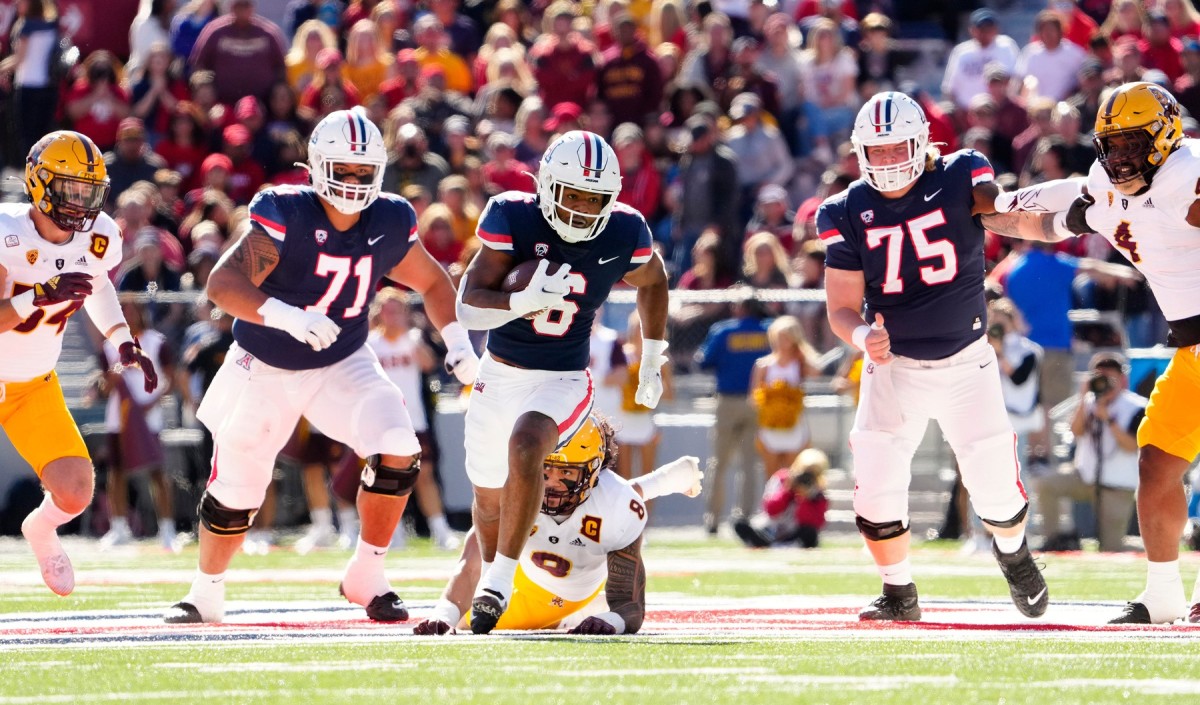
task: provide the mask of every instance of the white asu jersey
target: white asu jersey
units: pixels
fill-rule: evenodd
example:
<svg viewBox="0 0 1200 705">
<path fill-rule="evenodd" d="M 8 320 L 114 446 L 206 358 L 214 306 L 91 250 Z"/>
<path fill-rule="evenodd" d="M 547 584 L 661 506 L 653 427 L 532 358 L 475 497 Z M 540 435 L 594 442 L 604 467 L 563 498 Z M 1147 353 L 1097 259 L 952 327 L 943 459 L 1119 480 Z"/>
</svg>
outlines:
<svg viewBox="0 0 1200 705">
<path fill-rule="evenodd" d="M 3 277 L 0 298 L 10 298 L 65 272 L 88 272 L 96 281 L 105 276 L 123 260 L 120 229 L 112 218 L 101 212 L 90 232 L 78 232 L 65 244 L 53 244 L 43 239 L 35 228 L 29 204 L 0 203 L 0 273 Z M 54 368 L 61 352 L 63 332 L 70 317 L 82 307 L 82 302 L 69 302 L 41 308 L 15 328 L 0 334 L 0 381 L 23 381 L 44 375 Z"/>
<path fill-rule="evenodd" d="M 1117 191 L 1098 161 L 1093 163 L 1088 176 L 1087 191 L 1096 201 L 1087 211 L 1087 224 L 1103 236 L 1144 275 L 1166 319 L 1176 321 L 1200 315 L 1200 229 L 1189 225 L 1186 220 L 1188 209 L 1200 196 L 1200 140 L 1184 139 L 1153 177 L 1150 188 L 1138 196 L 1126 196 Z"/>
<path fill-rule="evenodd" d="M 643 531 L 647 522 L 644 502 L 632 485 L 611 471 L 604 470 L 586 500 L 560 525 L 550 516 L 539 512 L 532 535 L 528 540 L 520 559 L 520 566 L 526 577 L 543 589 L 570 601 L 581 601 L 593 596 L 608 577 L 607 555 L 632 544 Z"/>
</svg>

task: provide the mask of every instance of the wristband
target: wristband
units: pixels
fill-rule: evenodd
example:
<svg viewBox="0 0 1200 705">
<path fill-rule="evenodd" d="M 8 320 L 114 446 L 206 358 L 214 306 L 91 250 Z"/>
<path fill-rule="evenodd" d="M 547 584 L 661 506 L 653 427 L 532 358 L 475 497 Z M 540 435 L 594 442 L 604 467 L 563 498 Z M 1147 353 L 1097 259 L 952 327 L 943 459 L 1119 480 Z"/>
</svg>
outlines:
<svg viewBox="0 0 1200 705">
<path fill-rule="evenodd" d="M 643 339 L 642 344 L 642 357 L 645 358 L 662 356 L 668 347 L 668 342 L 663 340 L 647 339 Z"/>
<path fill-rule="evenodd" d="M 863 324 L 855 328 L 851 337 L 854 346 L 864 353 L 867 352 L 865 339 L 872 330 L 871 326 Z"/>
<path fill-rule="evenodd" d="M 268 299 L 255 311 L 263 318 L 263 325 L 274 328 L 287 331 L 283 321 L 289 319 L 293 313 L 301 310 L 282 301 L 273 297 Z"/>
<path fill-rule="evenodd" d="M 458 321 L 452 321 L 441 328 L 440 333 L 442 338 L 448 349 L 463 347 L 472 347 L 469 335 L 464 327 Z"/>
<path fill-rule="evenodd" d="M 127 342 L 131 343 L 135 342 L 127 325 L 121 325 L 114 329 L 108 339 L 113 346 L 119 349 L 121 345 Z"/>
<path fill-rule="evenodd" d="M 593 615 L 595 618 L 607 623 L 615 629 L 616 634 L 624 634 L 626 625 L 624 619 L 617 613 L 609 611 Z"/>
<path fill-rule="evenodd" d="M 22 321 L 33 315 L 39 309 L 34 303 L 36 295 L 32 289 L 14 297 L 9 299 L 10 305 Z"/>
</svg>

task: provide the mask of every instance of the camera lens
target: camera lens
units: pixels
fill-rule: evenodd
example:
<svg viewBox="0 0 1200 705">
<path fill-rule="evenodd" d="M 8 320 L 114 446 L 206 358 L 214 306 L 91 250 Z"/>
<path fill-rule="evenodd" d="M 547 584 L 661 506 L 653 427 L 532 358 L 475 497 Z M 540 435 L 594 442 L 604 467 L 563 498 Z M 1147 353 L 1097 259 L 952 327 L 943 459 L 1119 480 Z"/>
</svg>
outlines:
<svg viewBox="0 0 1200 705">
<path fill-rule="evenodd" d="M 987 330 L 987 335 L 992 338 L 1004 338 L 1004 330 L 1002 324 L 994 323 L 989 326 Z"/>
<path fill-rule="evenodd" d="M 1104 394 L 1110 390 L 1111 386 L 1109 378 L 1105 375 L 1100 373 L 1096 373 L 1089 379 L 1089 389 L 1094 395 L 1099 396 Z"/>
</svg>

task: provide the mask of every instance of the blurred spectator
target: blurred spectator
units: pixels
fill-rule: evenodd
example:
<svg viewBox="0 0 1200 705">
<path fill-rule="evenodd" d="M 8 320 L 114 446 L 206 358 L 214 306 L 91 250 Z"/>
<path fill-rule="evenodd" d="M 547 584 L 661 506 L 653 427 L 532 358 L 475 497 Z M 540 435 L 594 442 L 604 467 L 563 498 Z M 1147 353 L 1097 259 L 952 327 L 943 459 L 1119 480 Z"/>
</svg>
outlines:
<svg viewBox="0 0 1200 705">
<path fill-rule="evenodd" d="M 190 192 L 185 200 L 190 206 L 179 227 L 179 239 L 191 249 L 199 245 L 193 234 L 193 229 L 203 222 L 211 223 L 218 228 L 222 241 L 228 238 L 231 231 L 229 226 L 231 213 L 234 209 L 234 204 L 222 191 L 211 189 L 199 189 L 194 194 Z M 212 158 L 228 162 L 228 157 L 218 154 L 205 159 L 206 164 Z"/>
<path fill-rule="evenodd" d="M 489 195 L 511 190 L 522 191 L 530 191 L 534 189 L 534 182 L 526 173 L 526 166 L 514 158 L 513 138 L 504 132 L 496 132 L 488 137 L 488 151 L 492 158 L 483 165 L 485 184 Z"/>
<path fill-rule="evenodd" d="M 219 16 L 218 0 L 191 0 L 179 10 L 171 21 L 170 32 L 170 42 L 173 55 L 189 61 L 197 40 L 205 27 Z"/>
<path fill-rule="evenodd" d="M 712 229 L 718 234 L 721 244 L 720 258 L 734 268 L 739 259 L 742 232 L 738 218 L 738 167 L 736 155 L 719 142 L 715 128 L 703 116 L 694 116 L 688 120 L 686 128 L 687 151 L 680 159 L 676 183 L 667 191 L 674 219 L 668 253 L 673 276 L 679 276 L 691 266 L 691 249 L 704 230 Z"/>
<path fill-rule="evenodd" d="M 220 257 L 221 253 L 220 247 L 210 240 L 206 240 L 194 249 L 187 257 L 188 272 L 191 276 L 190 283 L 186 288 L 192 291 L 204 291 L 210 274 Z"/>
<path fill-rule="evenodd" d="M 550 138 L 563 134 L 569 131 L 583 129 L 581 122 L 583 112 L 581 107 L 573 103 L 561 103 L 554 106 L 549 117 L 543 123 L 543 129 Z"/>
<path fill-rule="evenodd" d="M 222 103 L 232 104 L 245 94 L 265 98 L 272 84 L 285 75 L 284 54 L 287 50 L 287 43 L 279 27 L 269 20 L 255 13 L 255 0 L 227 0 L 228 12 L 209 23 L 197 39 L 191 55 L 191 64 L 194 69 L 212 70 L 216 78 L 217 97 Z"/>
<path fill-rule="evenodd" d="M 427 208 L 432 204 L 432 199 L 429 193 L 421 186 L 417 184 L 410 184 L 401 189 L 400 193 L 413 207 L 419 219 Z"/>
<path fill-rule="evenodd" d="M 547 109 L 539 96 L 529 96 L 523 102 L 515 118 L 514 133 L 517 141 L 514 155 L 517 160 L 535 169 L 549 143 L 549 136 L 544 126 Z"/>
<path fill-rule="evenodd" d="M 129 325 L 129 333 L 136 337 L 143 352 L 159 372 L 161 382 L 154 391 L 146 393 L 140 369 L 129 368 L 119 371 L 120 352 L 107 340 L 103 346 L 108 394 L 105 416 L 105 429 L 108 435 L 110 454 L 106 486 L 112 527 L 99 541 L 102 550 L 132 542 L 133 534 L 128 519 L 129 482 L 132 475 L 148 473 L 158 522 L 157 535 L 160 546 L 166 550 L 177 551 L 175 522 L 173 516 L 173 485 L 169 482 L 163 467 L 164 454 L 159 434 L 164 428 L 163 412 L 158 402 L 171 391 L 174 374 L 173 356 L 163 334 L 149 325 L 141 306 L 127 297 L 121 303 L 122 314 Z"/>
<path fill-rule="evenodd" d="M 465 95 L 447 90 L 446 75 L 442 68 L 436 65 L 428 65 L 421 69 L 420 86 L 419 92 L 414 96 L 407 98 L 400 106 L 412 112 L 414 121 L 424 132 L 428 141 L 429 149 L 440 154 L 444 149 L 441 133 L 447 119 L 454 115 L 469 116 L 473 113 L 473 106 Z"/>
<path fill-rule="evenodd" d="M 571 28 L 578 11 L 575 4 L 566 0 L 557 0 L 545 12 L 543 20 L 543 33 L 531 49 L 529 55 L 544 106 L 552 106 L 562 103 L 586 104 L 596 84 L 597 54 L 594 44 Z"/>
<path fill-rule="evenodd" d="M 450 173 L 449 164 L 439 155 L 428 150 L 428 144 L 424 131 L 416 125 L 408 123 L 399 127 L 396 133 L 393 151 L 384 173 L 383 190 L 394 193 L 406 186 L 414 183 L 423 187 L 430 194 L 437 193 L 439 182 Z"/>
<path fill-rule="evenodd" d="M 914 60 L 917 54 L 897 48 L 891 39 L 892 27 L 891 21 L 885 14 L 874 12 L 864 18 L 861 26 L 863 37 L 858 54 L 858 72 L 856 83 L 860 99 L 864 101 L 876 93 L 887 90 L 894 90 L 899 81 L 897 71 Z"/>
<path fill-rule="evenodd" d="M 806 338 L 816 350 L 823 352 L 831 350 L 839 344 L 828 321 L 823 300 L 811 300 L 788 303 L 786 310 L 800 320 Z M 823 244 L 818 238 L 804 242 L 800 247 L 798 256 L 792 260 L 792 267 L 795 274 L 795 288 L 807 290 L 823 290 L 825 286 L 825 249 Z"/>
<path fill-rule="evenodd" d="M 677 82 L 681 86 L 703 86 L 714 95 L 724 94 L 728 87 L 728 79 L 733 63 L 731 50 L 733 38 L 733 33 L 728 16 L 715 11 L 703 20 L 704 38 L 702 46 L 691 52 L 686 57 Z M 732 93 L 727 99 L 732 100 Z"/>
<path fill-rule="evenodd" d="M 817 355 L 806 338 L 800 321 L 794 317 L 785 315 L 775 319 L 766 330 L 771 352 L 757 360 L 751 374 L 750 387 L 751 402 L 757 412 L 758 426 L 758 442 L 768 479 L 778 469 L 791 466 L 800 452 L 811 444 L 811 431 L 805 417 L 805 397 L 804 380 L 819 373 L 815 368 Z"/>
<path fill-rule="evenodd" d="M 1079 113 L 1079 120 L 1085 133 L 1090 134 L 1091 128 L 1094 124 L 1099 108 L 1104 87 L 1101 64 L 1094 59 L 1089 58 L 1081 67 L 1078 75 L 1079 83 L 1079 90 L 1066 101 Z"/>
<path fill-rule="evenodd" d="M 161 44 L 165 46 L 170 57 L 170 27 L 176 4 L 175 0 L 140 0 L 138 13 L 131 24 L 129 31 L 130 53 L 126 68 L 132 75 L 139 75 L 154 45 Z"/>
<path fill-rule="evenodd" d="M 426 207 L 419 217 L 419 228 L 422 242 L 431 256 L 444 267 L 448 267 L 459 259 L 464 247 L 464 241 L 458 238 L 453 227 L 454 217 L 449 207 L 442 203 L 432 203 Z"/>
<path fill-rule="evenodd" d="M 205 70 L 196 70 L 189 78 L 189 85 L 192 101 L 197 106 L 199 115 L 203 118 L 202 126 L 212 146 L 218 146 L 221 132 L 226 125 L 232 122 L 233 118 L 228 106 L 220 102 L 217 97 L 215 73 Z"/>
<path fill-rule="evenodd" d="M 845 190 L 856 177 L 844 170 L 836 168 L 829 168 L 822 174 L 821 181 L 816 194 L 802 202 L 796 211 L 795 226 L 793 234 L 793 250 L 798 246 L 810 241 L 818 240 L 815 217 L 817 209 L 824 200 L 829 197 Z"/>
<path fill-rule="evenodd" d="M 955 46 L 948 58 L 941 85 L 943 95 L 949 97 L 961 108 L 967 108 L 974 96 L 987 91 L 987 84 L 990 80 L 987 71 L 993 63 L 1010 74 L 1015 67 L 1020 50 L 1016 42 L 1009 36 L 1000 34 L 996 13 L 983 7 L 970 15 L 970 39 Z"/>
<path fill-rule="evenodd" d="M 730 108 L 734 99 L 742 93 L 750 93 L 759 97 L 763 110 L 771 115 L 773 120 L 777 120 L 781 112 L 777 77 L 766 74 L 757 68 L 757 62 L 761 53 L 758 41 L 751 37 L 740 37 L 732 43 L 732 60 L 725 89 L 717 93 L 717 99 L 723 109 Z"/>
<path fill-rule="evenodd" d="M 651 5 L 651 9 L 644 25 L 646 29 L 649 45 L 658 48 L 662 43 L 668 42 L 677 47 L 681 56 L 687 53 L 689 49 L 689 39 L 685 28 L 686 20 L 683 4 L 680 0 L 654 0 Z M 784 21 L 788 20 L 785 14 Z"/>
<path fill-rule="evenodd" d="M 1096 153 L 1091 138 L 1091 128 L 1094 123 L 1088 123 L 1085 128 L 1079 111 L 1068 102 L 1059 102 L 1052 113 L 1051 124 L 1054 135 L 1061 139 L 1066 150 L 1063 160 L 1063 169 L 1068 176 L 1073 174 L 1086 175 L 1096 158 Z"/>
<path fill-rule="evenodd" d="M 316 63 L 318 54 L 324 49 L 337 49 L 337 38 L 329 26 L 318 20 L 313 19 L 304 22 L 293 35 L 290 48 L 285 56 L 285 73 L 288 84 L 298 93 L 303 92 L 312 82 L 318 71 Z"/>
<path fill-rule="evenodd" d="M 1200 41 L 1189 38 L 1183 42 L 1183 52 L 1181 56 L 1185 72 L 1176 82 L 1173 92 L 1184 109 L 1193 116 L 1200 115 Z"/>
<path fill-rule="evenodd" d="M 1114 0 L 1111 5 L 1107 16 L 1099 28 L 1099 33 L 1108 36 L 1110 40 L 1115 41 L 1125 36 L 1130 36 L 1137 40 L 1143 39 L 1147 31 L 1147 17 L 1140 0 Z"/>
<path fill-rule="evenodd" d="M 407 98 L 417 94 L 419 87 L 420 66 L 415 57 L 415 49 L 402 49 L 397 53 L 395 65 L 396 73 L 381 84 L 378 91 L 384 96 L 389 110 L 394 108 Z"/>
<path fill-rule="evenodd" d="M 298 108 L 307 120 L 316 122 L 333 111 L 351 108 L 361 103 L 361 97 L 356 87 L 345 77 L 343 57 L 337 49 L 325 48 L 319 52 L 316 61 L 317 71 L 312 80 L 300 95 Z"/>
<path fill-rule="evenodd" d="M 111 184 L 109 195 L 109 207 L 115 202 L 117 195 L 124 193 L 133 183 L 140 181 L 153 182 L 156 171 L 167 166 L 167 162 L 148 147 L 146 130 L 141 120 L 135 117 L 129 117 L 121 121 L 116 132 L 116 143 L 113 151 L 104 153 L 104 159 Z"/>
<path fill-rule="evenodd" d="M 299 115 L 297 97 L 286 81 L 280 80 L 272 86 L 265 104 L 265 129 L 269 135 L 276 135 L 289 131 L 296 131 L 306 136 L 309 132 L 309 123 Z"/>
<path fill-rule="evenodd" d="M 472 75 L 474 83 L 480 89 L 489 82 L 488 71 L 489 65 L 501 49 L 512 49 L 523 57 L 524 50 L 517 40 L 514 30 L 507 24 L 497 22 L 490 27 L 478 52 L 472 62 Z"/>
<path fill-rule="evenodd" d="M 1195 7 L 1192 0 L 1163 0 L 1160 4 L 1161 10 L 1167 17 L 1169 21 L 1171 36 L 1181 40 L 1188 37 L 1195 38 L 1200 37 L 1200 14 Z"/>
<path fill-rule="evenodd" d="M 51 66 L 56 56 L 61 34 L 59 29 L 57 8 L 53 0 L 26 0 L 16 5 L 18 14 L 11 31 L 12 47 L 16 65 L 12 81 L 12 95 L 10 109 L 14 156 L 8 160 L 12 163 L 22 162 L 30 149 L 54 124 L 59 95 L 59 86 L 51 73 Z"/>
<path fill-rule="evenodd" d="M 1045 409 L 1041 402 L 1040 386 L 1041 368 L 1044 354 L 1043 349 L 1024 335 L 1024 323 L 1018 310 L 1010 299 L 1002 297 L 988 303 L 988 318 L 987 339 L 996 352 L 1004 401 L 1013 430 L 1017 434 L 1016 449 L 1017 457 L 1022 466 L 1022 481 L 1027 482 L 1033 474 L 1047 471 L 1046 461 L 1049 451 L 1046 447 L 1029 448 L 1031 434 L 1038 434 L 1044 430 L 1046 420 Z M 975 522 L 976 529 L 982 529 L 981 522 Z"/>
<path fill-rule="evenodd" d="M 151 45 L 147 51 L 140 79 L 134 83 L 131 98 L 132 104 L 131 113 L 147 126 L 152 145 L 168 133 L 170 120 L 179 102 L 190 99 L 188 85 L 176 72 L 169 46 L 162 42 Z"/>
<path fill-rule="evenodd" d="M 202 126 L 202 118 L 195 103 L 181 101 L 176 104 L 174 112 L 169 122 L 167 134 L 154 147 L 155 152 L 164 159 L 167 167 L 178 172 L 183 179 L 182 188 L 186 191 L 196 186 L 200 165 L 209 152 Z"/>
<path fill-rule="evenodd" d="M 653 158 L 646 149 L 642 131 L 635 123 L 625 123 L 618 126 L 613 134 L 612 144 L 620 165 L 622 176 L 622 187 L 617 200 L 640 212 L 651 224 L 656 220 L 660 206 L 662 183 L 662 177 L 655 165 Z"/>
<path fill-rule="evenodd" d="M 248 204 L 265 182 L 266 175 L 262 166 L 251 157 L 251 134 L 245 126 L 240 124 L 232 124 L 223 130 L 224 154 L 229 157 L 232 165 L 227 193 L 236 204 L 243 205 Z"/>
<path fill-rule="evenodd" d="M 459 12 L 460 0 L 428 0 L 428 6 L 432 14 L 439 20 L 449 40 L 449 50 L 463 59 L 472 59 L 480 49 L 482 33 L 474 20 Z"/>
<path fill-rule="evenodd" d="M 1128 390 L 1127 365 L 1123 356 L 1112 353 L 1097 353 L 1089 364 L 1090 375 L 1079 388 L 1079 402 L 1071 420 L 1071 430 L 1076 442 L 1074 467 L 1070 473 L 1053 473 L 1036 479 L 1037 498 L 1043 512 L 1046 541 L 1043 550 L 1078 549 L 1078 532 L 1072 538 L 1061 534 L 1061 499 L 1068 498 L 1093 505 L 1101 552 L 1123 551 L 1123 541 L 1133 513 L 1135 496 L 1139 481 L 1137 450 L 1137 429 L 1144 416 L 1147 400 Z"/>
<path fill-rule="evenodd" d="M 758 191 L 754 213 L 745 230 L 746 238 L 760 232 L 768 232 L 775 236 L 785 252 L 794 252 L 793 232 L 795 228 L 795 212 L 789 209 L 788 196 L 786 190 L 781 186 L 770 183 Z"/>
<path fill-rule="evenodd" d="M 398 3 L 391 0 L 383 0 L 374 7 L 370 14 L 370 18 L 375 24 L 377 40 L 377 44 L 381 51 L 393 53 L 405 48 L 411 48 L 415 46 L 409 29 L 410 25 L 407 15 L 407 10 L 402 10 Z"/>
<path fill-rule="evenodd" d="M 1078 7 L 1077 0 L 1048 0 L 1047 5 L 1054 11 L 1058 13 L 1062 22 L 1062 31 L 1064 40 L 1072 43 L 1081 48 L 1086 49 L 1092 36 L 1098 31 L 1098 24 L 1088 14 Z"/>
<path fill-rule="evenodd" d="M 661 103 L 663 95 L 663 81 L 657 61 L 638 34 L 638 27 L 632 15 L 622 12 L 613 19 L 615 45 L 604 52 L 597 77 L 597 97 L 606 103 L 612 114 L 612 120 L 618 123 L 639 121 L 646 114 L 656 112 Z"/>
<path fill-rule="evenodd" d="M 88 56 L 83 63 L 83 74 L 73 85 L 64 98 L 65 113 L 72 124 L 73 129 L 90 137 L 103 152 L 114 147 L 118 123 L 130 113 L 129 96 L 118 80 L 118 66 L 114 56 L 105 50 L 99 50 Z"/>
<path fill-rule="evenodd" d="M 801 65 L 799 52 L 792 44 L 792 31 L 789 19 L 785 13 L 777 12 L 769 17 L 764 24 L 765 49 L 759 53 L 756 65 L 762 72 L 775 77 L 779 103 L 778 111 L 775 115 L 780 131 L 787 141 L 792 154 L 798 153 L 799 146 L 797 129 L 802 110 L 803 96 L 801 89 Z"/>
<path fill-rule="evenodd" d="M 1020 173 L 1024 170 L 1040 139 L 1053 135 L 1053 115 L 1056 102 L 1048 97 L 1036 97 L 1027 104 L 1027 111 L 1029 126 L 1014 138 L 1012 142 L 1013 153 L 1009 167 L 1013 172 Z"/>
<path fill-rule="evenodd" d="M 368 19 L 359 21 L 351 28 L 347 41 L 346 62 L 344 68 L 344 75 L 355 87 L 360 95 L 365 99 L 380 91 L 380 87 L 389 74 L 394 57 L 390 52 L 385 52 L 379 47 L 374 22 Z"/>
<path fill-rule="evenodd" d="M 823 164 L 831 164 L 834 158 L 834 146 L 843 139 L 852 126 L 858 99 L 855 84 L 858 68 L 852 51 L 842 44 L 841 36 L 833 22 L 822 18 L 813 24 L 805 40 L 805 48 L 802 54 L 803 88 L 806 97 L 805 112 L 807 123 L 806 142 L 813 157 Z"/>
<path fill-rule="evenodd" d="M 176 171 L 169 168 L 164 168 L 155 172 L 153 181 L 159 192 L 159 197 L 155 215 L 152 219 L 152 223 L 169 231 L 173 232 L 177 231 L 183 214 L 184 205 L 182 199 L 182 176 Z"/>
<path fill-rule="evenodd" d="M 244 96 L 234 107 L 233 114 L 237 124 L 243 126 L 249 131 L 251 139 L 251 155 L 263 168 L 268 175 L 275 173 L 282 166 L 291 169 L 292 161 L 282 162 L 278 156 L 277 142 L 282 141 L 283 135 L 278 135 L 278 140 L 265 130 L 265 114 L 258 99 L 253 96 Z"/>
<path fill-rule="evenodd" d="M 469 119 L 458 114 L 449 116 L 443 123 L 441 132 L 444 148 L 442 154 L 446 159 L 453 174 L 461 175 L 465 170 L 466 159 L 475 155 L 474 146 L 477 142 L 470 135 L 471 128 Z"/>
<path fill-rule="evenodd" d="M 300 33 L 301 26 L 306 22 L 319 19 L 320 6 L 324 4 L 324 0 L 287 0 L 281 28 L 286 37 L 294 37 Z M 326 24 L 332 29 L 335 25 Z"/>
<path fill-rule="evenodd" d="M 1183 68 L 1180 56 L 1182 49 L 1182 41 L 1172 35 L 1169 21 L 1166 15 L 1159 11 L 1154 11 L 1149 14 L 1148 34 L 1141 44 L 1143 56 L 1141 65 L 1147 69 L 1157 69 L 1166 74 L 1168 81 L 1173 82 L 1183 74 Z"/>
<path fill-rule="evenodd" d="M 767 335 L 767 324 L 762 318 L 761 309 L 747 289 L 734 305 L 732 318 L 712 326 L 697 355 L 700 367 L 716 375 L 716 410 L 712 442 L 714 453 L 706 477 L 710 481 L 703 526 L 710 535 L 716 535 L 718 523 L 725 509 L 725 489 L 727 472 L 732 468 L 734 453 L 738 454 L 740 462 L 735 471 L 737 492 L 732 516 L 735 520 L 752 515 L 760 486 L 759 475 L 756 471 L 755 443 L 758 424 L 756 412 L 749 401 L 750 378 L 757 359 L 770 351 Z"/>
<path fill-rule="evenodd" d="M 788 257 L 776 237 L 768 232 L 760 232 L 752 235 L 746 240 L 743 247 L 741 275 L 738 282 L 757 289 L 787 289 L 792 287 L 793 281 Z M 774 316 L 782 313 L 783 303 L 761 303 L 766 314 Z"/>
<path fill-rule="evenodd" d="M 1031 94 L 1050 98 L 1056 101 L 1065 99 L 1075 90 L 1078 71 L 1087 57 L 1086 50 L 1069 41 L 1063 41 L 1063 22 L 1058 12 L 1047 10 L 1038 14 L 1035 22 L 1036 38 L 1022 49 L 1013 72 Z"/>
<path fill-rule="evenodd" d="M 473 83 L 469 67 L 462 57 L 454 53 L 444 45 L 446 38 L 442 23 L 433 14 L 425 14 L 417 20 L 413 28 L 414 36 L 418 46 L 414 55 L 423 70 L 432 67 L 441 68 L 445 83 L 444 89 L 467 95 L 473 92 Z"/>
<path fill-rule="evenodd" d="M 995 138 L 993 142 L 993 156 L 1010 170 L 1014 168 L 1013 142 L 1030 124 L 1030 119 L 1025 107 L 1014 99 L 1008 90 L 1011 78 L 1011 72 L 999 64 L 989 64 L 985 69 L 986 91 L 995 108 L 995 121 L 992 128 Z"/>
<path fill-rule="evenodd" d="M 449 209 L 452 219 L 452 228 L 456 239 L 460 242 L 465 242 L 474 237 L 479 220 L 480 210 L 468 201 L 468 183 L 466 177 L 459 175 L 451 175 L 442 179 L 438 185 L 437 200 Z"/>
<path fill-rule="evenodd" d="M 795 163 L 779 130 L 764 121 L 762 100 L 755 93 L 742 93 L 735 98 L 730 108 L 730 117 L 736 124 L 727 132 L 727 147 L 735 154 L 742 207 L 740 218 L 743 222 L 750 220 L 759 190 L 769 185 L 786 186 L 790 181 L 795 168 Z"/>
<path fill-rule="evenodd" d="M 757 548 L 798 545 L 804 548 L 818 548 L 820 531 L 824 528 L 829 503 L 824 494 L 826 486 L 825 474 L 829 468 L 829 460 L 823 452 L 812 447 L 801 452 L 790 466 L 778 469 L 768 480 L 762 499 L 762 512 L 749 519 L 742 518 L 734 522 L 733 529 L 747 547 Z"/>
<path fill-rule="evenodd" d="M 669 324 L 674 347 L 671 352 L 676 365 L 686 369 L 690 369 L 692 354 L 711 326 L 728 315 L 729 306 L 722 302 L 690 302 L 682 305 L 670 315 Z M 734 276 L 729 263 L 721 259 L 721 239 L 715 231 L 710 230 L 702 233 L 692 248 L 690 268 L 682 273 L 675 288 L 684 291 L 701 291 L 726 289 L 733 284 Z"/>
<path fill-rule="evenodd" d="M 309 173 L 305 164 L 305 138 L 299 133 L 294 130 L 289 130 L 280 134 L 270 136 L 270 144 L 274 147 L 276 156 L 272 161 L 275 165 L 276 171 L 267 174 L 267 182 L 274 185 L 289 184 L 299 186 L 309 186 Z"/>
</svg>

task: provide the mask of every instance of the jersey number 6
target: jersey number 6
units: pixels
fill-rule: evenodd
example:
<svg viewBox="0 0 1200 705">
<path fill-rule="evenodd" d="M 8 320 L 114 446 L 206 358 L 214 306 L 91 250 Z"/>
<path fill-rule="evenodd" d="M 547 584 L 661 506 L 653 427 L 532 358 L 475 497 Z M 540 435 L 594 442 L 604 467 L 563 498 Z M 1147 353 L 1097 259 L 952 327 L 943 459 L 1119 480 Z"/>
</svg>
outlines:
<svg viewBox="0 0 1200 705">
<path fill-rule="evenodd" d="M 574 317 L 579 310 L 579 306 L 576 302 L 564 299 L 561 303 L 546 309 L 532 319 L 532 327 L 537 334 L 552 337 L 563 337 L 569 329 Z M 581 273 L 572 272 L 567 275 L 567 280 L 571 293 L 582 294 L 586 293 L 587 280 Z"/>
<path fill-rule="evenodd" d="M 927 230 L 946 224 L 944 213 L 940 209 L 906 221 L 905 225 L 910 234 L 918 260 L 940 258 L 944 261 L 941 267 L 923 266 L 919 268 L 920 277 L 926 285 L 944 284 L 953 280 L 957 273 L 957 257 L 953 244 L 947 239 L 930 241 L 926 234 Z M 882 290 L 883 294 L 901 294 L 904 288 L 901 263 L 904 235 L 904 228 L 895 226 L 866 229 L 867 246 L 873 250 L 887 240 L 885 276 Z"/>
</svg>

